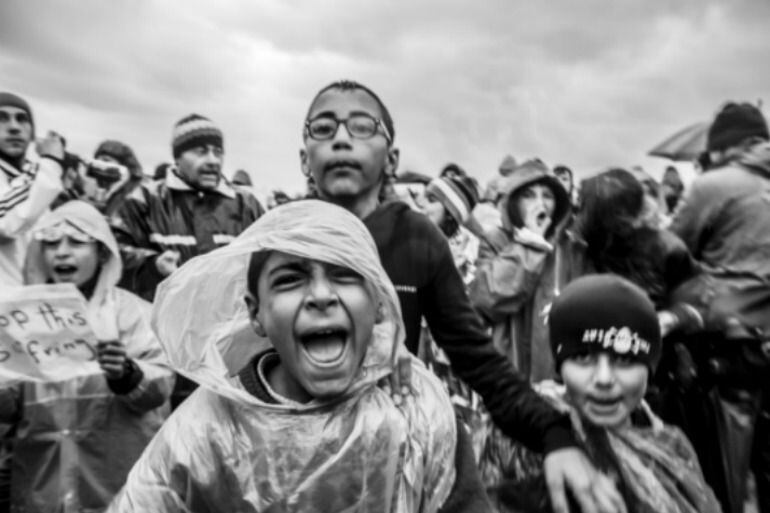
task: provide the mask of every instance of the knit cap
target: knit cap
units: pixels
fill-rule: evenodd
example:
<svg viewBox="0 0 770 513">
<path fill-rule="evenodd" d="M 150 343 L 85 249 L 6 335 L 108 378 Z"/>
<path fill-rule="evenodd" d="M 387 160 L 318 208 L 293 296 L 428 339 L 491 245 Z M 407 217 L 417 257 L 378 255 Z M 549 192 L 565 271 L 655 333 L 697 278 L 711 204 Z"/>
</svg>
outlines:
<svg viewBox="0 0 770 513">
<path fill-rule="evenodd" d="M 730 102 L 725 105 L 715 118 L 709 129 L 707 137 L 707 151 L 722 150 L 738 144 L 750 137 L 759 137 L 765 140 L 769 139 L 767 122 L 759 109 L 748 103 L 736 103 Z"/>
<path fill-rule="evenodd" d="M 428 185 L 425 193 L 434 195 L 458 224 L 463 224 L 468 218 L 470 213 L 478 202 L 479 198 L 479 194 L 475 183 L 472 178 L 465 176 L 458 176 L 454 177 L 445 177 L 433 179 Z"/>
<path fill-rule="evenodd" d="M 557 371 L 566 359 L 585 353 L 606 352 L 636 360 L 654 370 L 659 360 L 662 347 L 660 328 L 654 305 L 642 289 L 623 278 L 609 274 L 586 275 L 571 282 L 553 302 L 549 315 L 549 334 L 551 347 Z"/>
<path fill-rule="evenodd" d="M 182 153 L 190 149 L 203 145 L 211 144 L 223 148 L 223 136 L 221 130 L 208 118 L 196 114 L 192 114 L 179 120 L 174 127 L 172 134 L 172 151 L 175 159 L 179 157 Z"/>
<path fill-rule="evenodd" d="M 0 92 L 0 106 L 12 106 L 24 110 L 27 114 L 30 120 L 30 124 L 32 125 L 32 133 L 34 138 L 34 121 L 31 109 L 27 101 L 15 94 L 8 92 Z"/>
</svg>

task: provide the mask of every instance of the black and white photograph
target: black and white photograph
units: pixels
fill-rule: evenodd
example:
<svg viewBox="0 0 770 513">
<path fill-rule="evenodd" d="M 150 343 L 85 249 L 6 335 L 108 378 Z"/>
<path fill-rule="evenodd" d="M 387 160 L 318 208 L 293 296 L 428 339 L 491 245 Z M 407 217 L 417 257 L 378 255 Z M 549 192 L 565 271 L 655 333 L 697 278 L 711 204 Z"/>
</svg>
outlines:
<svg viewBox="0 0 770 513">
<path fill-rule="evenodd" d="M 770 69 L 770 3 L 766 0 L 396 1 L 228 0 L 0 0 L 0 513 L 770 513 Z"/>
</svg>

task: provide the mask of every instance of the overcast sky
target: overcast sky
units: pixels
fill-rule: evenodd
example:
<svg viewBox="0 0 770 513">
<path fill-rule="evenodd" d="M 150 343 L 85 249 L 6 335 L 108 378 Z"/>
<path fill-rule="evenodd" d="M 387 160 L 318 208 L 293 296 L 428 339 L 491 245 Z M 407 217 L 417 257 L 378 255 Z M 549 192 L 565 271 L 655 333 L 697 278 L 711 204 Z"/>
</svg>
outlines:
<svg viewBox="0 0 770 513">
<path fill-rule="evenodd" d="M 225 175 L 244 167 L 262 188 L 282 187 L 295 192 L 303 187 L 297 158 L 304 115 L 315 92 L 331 81 L 347 77 L 365 83 L 378 92 L 393 114 L 402 157 L 400 168 L 435 175 L 446 162 L 455 161 L 482 180 L 490 178 L 507 152 L 520 160 L 538 155 L 549 164 L 566 163 L 585 176 L 610 165 L 642 164 L 654 175 L 659 175 L 667 161 L 646 157 L 646 152 L 664 137 L 691 122 L 710 119 L 726 98 L 770 102 L 770 2 L 766 0 L 560 0 L 556 1 L 470 0 L 391 1 L 315 0 L 0 0 L 0 89 L 19 93 L 31 102 L 39 132 L 53 128 L 65 134 L 73 151 L 89 156 L 101 140 L 114 137 L 133 146 L 147 173 L 171 156 L 170 136 L 173 123 L 193 111 L 211 118 L 223 129 L 225 138 Z"/>
</svg>

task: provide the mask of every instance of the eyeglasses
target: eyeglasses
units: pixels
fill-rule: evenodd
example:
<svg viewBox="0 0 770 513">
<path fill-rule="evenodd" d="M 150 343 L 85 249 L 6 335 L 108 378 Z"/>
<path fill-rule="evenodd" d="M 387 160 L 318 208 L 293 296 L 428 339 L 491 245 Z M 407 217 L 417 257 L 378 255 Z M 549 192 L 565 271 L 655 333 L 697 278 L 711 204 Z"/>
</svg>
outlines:
<svg viewBox="0 0 770 513">
<path fill-rule="evenodd" d="M 323 116 L 312 119 L 305 122 L 305 128 L 309 137 L 315 140 L 328 140 L 334 137 L 340 124 L 343 124 L 351 137 L 358 139 L 369 139 L 378 133 L 378 127 L 382 127 L 382 132 L 387 141 L 391 143 L 391 138 L 386 127 L 380 119 L 371 116 L 367 114 L 362 113 L 352 115 L 349 117 L 341 120 L 333 117 Z"/>
<path fill-rule="evenodd" d="M 87 243 L 95 241 L 93 237 L 82 231 L 76 227 L 66 222 L 60 222 L 60 223 L 37 230 L 34 234 L 35 240 L 50 243 L 57 243 L 66 237 L 80 243 Z"/>
</svg>

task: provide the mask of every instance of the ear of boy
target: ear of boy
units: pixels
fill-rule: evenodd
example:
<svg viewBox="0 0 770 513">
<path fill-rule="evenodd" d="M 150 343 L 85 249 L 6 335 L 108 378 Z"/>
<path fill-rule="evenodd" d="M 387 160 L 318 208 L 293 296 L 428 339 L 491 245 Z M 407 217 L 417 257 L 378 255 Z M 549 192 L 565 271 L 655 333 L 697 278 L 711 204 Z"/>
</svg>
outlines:
<svg viewBox="0 0 770 513">
<path fill-rule="evenodd" d="M 247 305 L 251 327 L 258 336 L 265 338 L 267 337 L 267 333 L 259 320 L 257 315 L 259 308 L 259 304 L 257 298 L 252 293 L 248 292 L 244 295 L 244 299 Z"/>
</svg>

